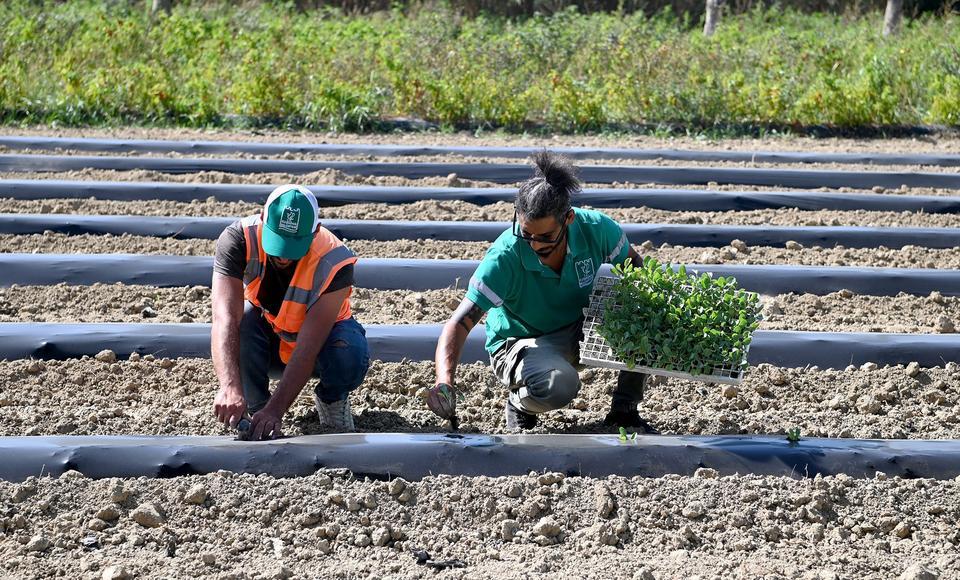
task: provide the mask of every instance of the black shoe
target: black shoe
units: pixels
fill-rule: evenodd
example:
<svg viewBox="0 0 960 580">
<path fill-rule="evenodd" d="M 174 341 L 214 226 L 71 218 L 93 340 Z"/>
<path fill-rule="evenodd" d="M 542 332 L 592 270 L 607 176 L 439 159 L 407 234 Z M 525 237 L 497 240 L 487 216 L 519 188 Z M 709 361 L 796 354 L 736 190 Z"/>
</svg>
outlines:
<svg viewBox="0 0 960 580">
<path fill-rule="evenodd" d="M 611 409 L 604 418 L 604 423 L 616 427 L 633 428 L 637 433 L 646 434 L 659 434 L 659 431 L 649 424 L 646 420 L 642 419 L 636 409 Z"/>
<path fill-rule="evenodd" d="M 514 406 L 508 399 L 505 403 L 505 420 L 507 429 L 532 429 L 536 427 L 538 423 L 538 417 L 534 414 L 528 413 Z"/>
</svg>

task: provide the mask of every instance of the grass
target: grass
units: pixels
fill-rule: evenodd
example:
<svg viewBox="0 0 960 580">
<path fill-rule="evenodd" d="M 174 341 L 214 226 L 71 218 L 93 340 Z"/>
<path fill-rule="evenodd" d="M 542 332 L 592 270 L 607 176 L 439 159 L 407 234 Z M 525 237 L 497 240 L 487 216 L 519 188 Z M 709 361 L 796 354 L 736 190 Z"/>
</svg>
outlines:
<svg viewBox="0 0 960 580">
<path fill-rule="evenodd" d="M 151 19 L 144 9 L 125 2 L 72 1 L 65 3 L 7 0 L 0 4 L 0 119 L 1 123 L 74 125 L 133 124 L 203 127 L 248 123 L 343 131 L 377 131 L 387 119 L 410 116 L 453 128 L 578 132 L 643 127 L 648 131 L 707 130 L 729 131 L 818 126 L 853 128 L 877 126 L 960 125 L 960 16 L 929 17 L 908 23 L 901 37 L 881 39 L 879 12 L 865 18 L 802 14 L 788 10 L 758 11 L 725 19 L 714 38 L 704 39 L 696 24 L 670 16 L 562 13 L 516 21 L 490 17 L 466 19 L 446 8 L 351 17 L 328 11 L 300 13 L 280 3 L 243 8 L 181 4 L 168 16 Z"/>
</svg>

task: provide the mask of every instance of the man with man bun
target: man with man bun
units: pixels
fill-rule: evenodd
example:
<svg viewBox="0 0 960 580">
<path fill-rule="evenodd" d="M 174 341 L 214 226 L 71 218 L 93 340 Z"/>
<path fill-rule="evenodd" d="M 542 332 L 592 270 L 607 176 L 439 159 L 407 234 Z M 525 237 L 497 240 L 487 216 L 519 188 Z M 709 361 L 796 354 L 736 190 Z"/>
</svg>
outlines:
<svg viewBox="0 0 960 580">
<path fill-rule="evenodd" d="M 456 368 L 468 334 L 486 313 L 487 348 L 496 377 L 510 390 L 505 405 L 505 425 L 511 429 L 532 429 L 538 424 L 538 415 L 567 406 L 577 395 L 581 386 L 577 369 L 579 341 L 582 333 L 582 310 L 587 306 L 597 270 L 604 263 L 621 263 L 628 259 L 641 266 L 642 258 L 631 248 L 620 225 L 602 213 L 573 207 L 571 198 L 582 188 L 574 167 L 564 158 L 543 150 L 534 156 L 534 176 L 519 186 L 512 229 L 503 232 L 489 249 L 472 277 L 465 297 L 443 328 L 436 351 L 436 386 L 429 391 L 427 406 L 441 418 L 456 420 Z M 635 428 L 648 433 L 656 431 L 638 415 L 637 404 L 642 398 L 646 375 L 621 371 L 605 423 Z"/>
</svg>

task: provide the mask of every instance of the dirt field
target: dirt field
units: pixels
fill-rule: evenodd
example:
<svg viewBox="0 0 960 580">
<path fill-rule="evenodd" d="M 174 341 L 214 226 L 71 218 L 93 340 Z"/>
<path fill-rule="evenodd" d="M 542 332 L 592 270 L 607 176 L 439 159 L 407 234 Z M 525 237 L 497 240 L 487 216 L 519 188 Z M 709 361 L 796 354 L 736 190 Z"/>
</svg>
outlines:
<svg viewBox="0 0 960 580">
<path fill-rule="evenodd" d="M 926 227 L 960 227 L 960 215 L 913 212 L 836 211 L 832 210 L 802 211 L 793 208 L 720 212 L 677 212 L 644 208 L 599 208 L 602 212 L 622 223 L 653 223 L 735 225 L 794 226 Z M 47 214 L 218 217 L 238 217 L 258 213 L 262 206 L 250 203 L 209 201 L 188 203 L 155 200 L 148 202 L 139 201 L 69 200 L 58 199 L 40 200 L 24 200 L 2 199 L 4 213 Z M 501 202 L 486 206 L 480 206 L 461 201 L 426 200 L 408 204 L 357 204 L 320 208 L 321 219 L 351 219 L 453 221 L 494 221 L 509 222 L 513 216 L 513 204 Z"/>
<path fill-rule="evenodd" d="M 654 381 L 639 411 L 664 434 L 694 434 L 783 433 L 796 426 L 807 436 L 874 438 L 960 438 L 960 376 L 956 367 L 920 369 L 914 377 L 901 366 L 871 370 L 787 369 L 760 365 L 734 390 L 680 380 Z M 210 360 L 193 359 L 137 360 L 106 363 L 88 358 L 84 360 L 34 362 L 22 361 L 0 362 L 0 435 L 101 434 L 156 434 L 201 435 L 226 433 L 211 412 L 217 383 Z M 381 363 L 375 362 L 362 386 L 350 396 L 359 429 L 367 431 L 410 432 L 446 430 L 445 424 L 427 410 L 422 398 L 434 379 L 432 362 Z M 611 432 L 611 427 L 601 424 L 617 379 L 614 371 L 586 369 L 580 373 L 585 385 L 571 407 L 544 415 L 537 432 L 582 433 Z M 461 407 L 461 429 L 470 432 L 504 432 L 503 403 L 506 393 L 486 364 L 461 365 L 457 382 L 465 397 Z M 285 433 L 294 435 L 319 431 L 312 400 L 307 392 L 285 417 Z"/>
<path fill-rule="evenodd" d="M 642 244 L 637 250 L 643 255 L 651 255 L 662 262 L 714 264 L 787 264 L 821 266 L 841 266 L 960 269 L 960 251 L 956 249 L 935 249 L 907 246 L 900 249 L 870 248 L 819 247 L 797 248 L 752 247 L 745 254 L 733 248 L 710 248 L 671 246 L 652 247 Z M 215 240 L 183 240 L 142 236 L 82 235 L 48 234 L 18 235 L 0 234 L 0 252 L 21 253 L 126 253 L 193 256 L 214 255 Z M 344 240 L 359 257 L 449 259 L 481 259 L 489 246 L 489 242 L 456 242 L 432 240 L 400 240 L 392 241 Z"/>
<path fill-rule="evenodd" d="M 459 154 L 443 155 L 424 155 L 413 157 L 403 157 L 383 155 L 355 155 L 300 153 L 289 152 L 276 155 L 241 153 L 126 153 L 68 150 L 53 151 L 43 150 L 10 150 L 0 147 L 0 154 L 59 155 L 73 155 L 97 157 L 125 157 L 146 159 L 159 158 L 275 160 L 306 160 L 322 162 L 406 163 L 521 164 L 528 162 L 521 158 L 472 156 Z M 577 166 L 604 166 L 608 165 L 631 166 L 683 167 L 688 168 L 767 169 L 837 171 L 860 172 L 869 171 L 900 172 L 955 173 L 956 167 L 917 164 L 909 165 L 898 164 L 881 166 L 859 163 L 779 163 L 756 161 L 698 161 L 690 160 L 613 158 L 609 159 L 577 159 Z"/>
<path fill-rule="evenodd" d="M 0 322 L 151 322 L 166 323 L 211 321 L 210 289 L 202 286 L 170 288 L 121 285 L 61 286 L 20 286 L 0 289 Z M 832 293 L 826 296 L 788 294 L 762 297 L 765 304 L 763 329 L 786 330 L 912 333 L 949 333 L 949 325 L 960 321 L 960 298 L 939 295 L 882 297 Z M 464 296 L 464 290 L 447 289 L 416 292 L 355 289 L 352 298 L 353 315 L 364 324 L 444 323 Z"/>
<path fill-rule="evenodd" d="M 502 478 L 429 477 L 417 482 L 386 483 L 354 480 L 324 473 L 291 481 L 221 473 L 201 477 L 95 481 L 80 477 L 43 478 L 18 485 L 0 483 L 0 498 L 23 497 L 1 521 L 7 531 L 0 541 L 0 566 L 10 578 L 77 577 L 87 579 L 134 577 L 287 578 L 517 578 L 556 577 L 661 579 L 680 578 L 905 578 L 952 578 L 960 563 L 957 553 L 960 482 L 892 479 L 858 480 L 843 477 L 797 480 L 785 478 L 721 477 L 608 478 L 602 481 L 557 475 Z M 460 560 L 462 567 L 438 571 L 417 563 L 412 550 L 426 550 L 434 561 Z"/>
<path fill-rule="evenodd" d="M 142 170 L 122 171 L 84 169 L 62 172 L 0 172 L 0 179 L 21 180 L 83 180 L 139 182 L 212 183 L 239 184 L 257 184 L 268 185 L 290 183 L 300 183 L 310 185 L 361 185 L 384 186 L 457 187 L 510 187 L 510 184 L 501 184 L 463 179 L 452 173 L 445 177 L 433 177 L 414 179 L 392 176 L 378 176 L 368 177 L 349 175 L 337 170 L 326 170 L 300 175 L 284 173 L 269 173 L 239 174 L 210 171 L 188 174 L 167 174 L 155 171 Z M 897 195 L 956 195 L 956 190 L 940 188 L 901 187 L 893 189 L 878 188 L 870 192 Z M 772 186 L 722 185 L 711 183 L 707 185 L 684 185 L 682 189 L 703 189 L 727 191 L 790 191 L 789 188 Z M 610 184 L 584 183 L 585 188 L 649 188 L 680 187 L 651 183 L 637 183 L 615 182 Z M 838 189 L 819 188 L 814 191 L 835 191 L 843 193 L 869 192 L 849 187 L 842 187 Z"/>
<path fill-rule="evenodd" d="M 879 474 L 875 479 L 722 477 L 703 470 L 695 477 L 593 479 L 535 474 L 501 479 L 436 476 L 416 482 L 359 481 L 334 472 L 281 480 L 224 473 L 159 480 L 139 478 L 93 481 L 74 474 L 13 484 L 0 482 L 0 577 L 7 578 L 302 578 L 559 578 L 660 580 L 745 578 L 822 580 L 857 579 L 946 580 L 960 577 L 960 481 L 903 480 Z M 871 367 L 838 369 L 755 367 L 736 389 L 677 380 L 653 380 L 639 412 L 664 434 L 782 434 L 795 426 L 807 437 L 960 439 L 960 369 L 950 361 L 937 368 Z M 217 383 L 210 360 L 141 357 L 106 363 L 87 357 L 77 361 L 0 361 L 0 436 L 142 434 L 227 435 L 210 412 Z M 268 133 L 264 135 L 162 130 L 123 129 L 114 131 L 49 130 L 49 134 L 152 138 L 457 144 L 572 145 L 777 150 L 960 153 L 960 139 L 865 141 L 786 139 L 709 142 L 687 139 L 576 137 L 542 140 L 501 136 L 434 135 L 348 136 Z M 0 287 L 0 322 L 210 322 L 210 289 L 103 285 L 76 287 Z M 960 318 L 960 299 L 938 295 L 881 297 L 838 294 L 764 296 L 766 329 L 930 333 L 951 331 Z M 374 363 L 363 385 L 350 396 L 359 431 L 437 432 L 449 428 L 425 408 L 423 397 L 435 380 L 432 362 Z M 748 248 L 748 252 L 720 249 L 646 246 L 641 251 L 669 262 L 764 263 L 960 269 L 959 249 Z M 624 222 L 913 227 L 958 227 L 958 216 L 919 213 L 768 210 L 745 212 L 667 212 L 638 208 L 604 211 Z M 3 179 L 80 179 L 191 182 L 489 186 L 452 177 L 413 181 L 394 178 L 358 179 L 331 171 L 305 176 L 82 171 L 59 174 L 0 174 Z M 67 236 L 0 236 L 0 252 L 124 253 L 210 255 L 215 242 L 123 236 Z M 5 212 L 177 216 L 242 216 L 260 211 L 256 204 L 200 201 L 193 203 L 74 200 L 4 201 Z M 357 318 L 367 324 L 445 321 L 463 290 L 385 291 L 359 289 L 353 298 Z M 426 201 L 402 206 L 368 204 L 322 209 L 324 218 L 506 221 L 513 206 Z M 536 433 L 602 433 L 615 373 L 585 368 L 580 396 L 567 408 L 544 415 Z M 502 434 L 504 390 L 486 364 L 468 364 L 458 370 L 462 430 Z M 489 244 L 402 240 L 391 242 L 347 241 L 361 257 L 480 258 Z M 320 427 L 310 396 L 303 394 L 284 419 L 287 435 L 317 433 Z M 423 549 L 436 560 L 461 560 L 465 567 L 439 570 L 418 563 L 412 551 Z M 883 190 L 892 195 L 959 195 L 955 190 Z M 722 185 L 723 190 L 776 190 Z"/>
<path fill-rule="evenodd" d="M 742 138 L 715 140 L 696 137 L 674 137 L 662 138 L 639 135 L 553 135 L 549 137 L 483 132 L 403 132 L 361 135 L 323 132 L 296 132 L 267 129 L 240 131 L 122 127 L 114 128 L 73 128 L 34 126 L 30 127 L 5 127 L 3 133 L 13 136 L 33 136 L 132 139 L 149 139 L 266 142 L 279 143 L 320 143 L 459 146 L 594 147 L 665 148 L 711 150 L 799 151 L 837 153 L 950 154 L 960 154 L 960 136 L 947 134 L 898 139 L 881 139 L 813 138 L 784 135 L 775 135 L 763 138 Z"/>
</svg>

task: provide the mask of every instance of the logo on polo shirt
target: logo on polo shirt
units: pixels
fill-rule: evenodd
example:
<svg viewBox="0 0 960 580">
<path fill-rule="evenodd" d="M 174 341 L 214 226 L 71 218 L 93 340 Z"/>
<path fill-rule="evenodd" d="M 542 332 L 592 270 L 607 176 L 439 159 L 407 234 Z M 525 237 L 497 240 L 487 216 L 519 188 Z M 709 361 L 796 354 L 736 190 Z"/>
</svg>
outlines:
<svg viewBox="0 0 960 580">
<path fill-rule="evenodd" d="M 579 287 L 582 288 L 589 286 L 593 283 L 595 275 L 595 271 L 592 258 L 587 258 L 587 259 L 575 262 L 575 266 L 578 278 Z"/>
<path fill-rule="evenodd" d="M 300 212 L 299 208 L 288 207 L 283 209 L 282 216 L 277 228 L 282 231 L 294 234 L 297 234 L 299 230 Z"/>
</svg>

